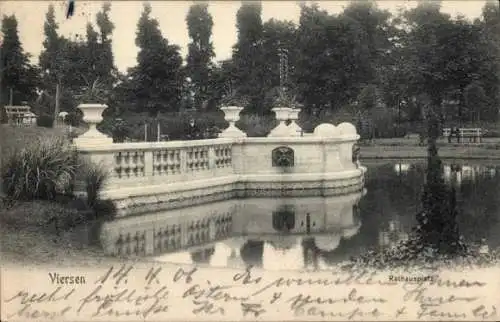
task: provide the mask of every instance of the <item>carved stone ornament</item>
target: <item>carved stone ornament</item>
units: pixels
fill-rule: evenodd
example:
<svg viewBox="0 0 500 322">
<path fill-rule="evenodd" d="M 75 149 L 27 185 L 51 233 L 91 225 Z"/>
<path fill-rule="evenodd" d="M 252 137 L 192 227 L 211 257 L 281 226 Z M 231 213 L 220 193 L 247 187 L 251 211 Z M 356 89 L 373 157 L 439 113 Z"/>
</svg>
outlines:
<svg viewBox="0 0 500 322">
<path fill-rule="evenodd" d="M 272 166 L 275 167 L 293 167 L 294 165 L 294 152 L 292 148 L 286 147 L 282 146 L 284 147 L 279 147 L 274 149 L 272 152 Z"/>
</svg>

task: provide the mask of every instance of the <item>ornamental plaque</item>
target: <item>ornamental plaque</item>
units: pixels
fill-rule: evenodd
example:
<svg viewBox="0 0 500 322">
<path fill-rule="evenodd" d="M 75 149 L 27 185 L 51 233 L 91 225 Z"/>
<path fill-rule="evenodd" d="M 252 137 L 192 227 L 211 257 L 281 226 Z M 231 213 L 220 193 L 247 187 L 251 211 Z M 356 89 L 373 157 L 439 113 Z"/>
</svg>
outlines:
<svg viewBox="0 0 500 322">
<path fill-rule="evenodd" d="M 288 147 L 284 146 L 280 147 L 276 147 L 272 152 L 272 166 L 275 167 L 293 167 L 294 165 L 294 150 Z"/>
</svg>

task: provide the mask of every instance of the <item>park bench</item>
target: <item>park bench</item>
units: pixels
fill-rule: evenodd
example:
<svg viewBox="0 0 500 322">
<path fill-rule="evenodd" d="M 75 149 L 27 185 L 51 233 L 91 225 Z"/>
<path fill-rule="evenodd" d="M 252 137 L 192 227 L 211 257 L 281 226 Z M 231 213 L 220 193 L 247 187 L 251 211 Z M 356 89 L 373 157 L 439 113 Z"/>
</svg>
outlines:
<svg viewBox="0 0 500 322">
<path fill-rule="evenodd" d="M 482 135 L 483 136 L 485 132 L 483 129 L 479 128 L 459 128 L 458 139 L 459 142 L 464 142 L 464 139 L 468 139 L 468 143 L 469 142 L 481 143 L 482 139 Z M 449 137 L 451 132 L 451 128 L 444 128 L 443 131 L 443 135 L 446 139 L 447 138 Z M 451 139 L 456 138 L 455 134 L 454 133 Z"/>
</svg>

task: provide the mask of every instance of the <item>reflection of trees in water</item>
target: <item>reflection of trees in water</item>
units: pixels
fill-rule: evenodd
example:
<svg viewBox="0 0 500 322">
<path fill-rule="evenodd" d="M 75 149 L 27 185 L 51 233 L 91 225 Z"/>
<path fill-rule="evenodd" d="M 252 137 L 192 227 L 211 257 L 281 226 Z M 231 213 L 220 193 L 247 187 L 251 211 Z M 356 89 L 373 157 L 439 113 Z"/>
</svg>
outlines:
<svg viewBox="0 0 500 322">
<path fill-rule="evenodd" d="M 500 236 L 499 232 L 500 228 L 500 179 L 498 175 L 493 176 L 485 175 L 478 180 L 463 182 L 458 192 L 458 198 L 461 211 L 458 220 L 462 233 L 467 240 L 478 241 L 485 237 L 492 247 L 500 247 Z"/>
<path fill-rule="evenodd" d="M 368 194 L 362 198 L 360 203 L 361 219 L 363 224 L 358 235 L 352 240 L 345 242 L 352 243 L 351 247 L 356 247 L 361 244 L 374 244 L 380 231 L 387 227 L 390 220 L 399 219 L 404 227 L 411 227 L 415 222 L 414 214 L 422 208 L 420 202 L 426 167 L 423 163 L 413 164 L 403 178 L 394 172 L 394 165 L 390 163 L 377 166 L 369 167 L 366 183 Z M 462 174 L 461 184 L 457 186 L 457 206 L 459 210 L 457 218 L 461 233 L 467 240 L 477 241 L 483 237 L 487 238 L 488 243 L 493 247 L 500 246 L 500 188 L 500 177 L 498 169 L 490 166 L 468 166 L 475 171 L 475 175 L 468 175 Z M 454 183 L 452 179 L 446 180 L 449 187 Z M 364 241 L 358 243 L 360 238 Z M 405 228 L 408 234 L 409 229 Z"/>
</svg>

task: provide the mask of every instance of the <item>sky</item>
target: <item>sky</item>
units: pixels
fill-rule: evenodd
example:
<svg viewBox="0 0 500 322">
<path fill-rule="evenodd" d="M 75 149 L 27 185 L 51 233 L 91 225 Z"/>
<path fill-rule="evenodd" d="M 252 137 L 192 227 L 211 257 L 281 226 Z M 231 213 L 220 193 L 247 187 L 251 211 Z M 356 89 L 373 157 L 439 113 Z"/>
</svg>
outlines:
<svg viewBox="0 0 500 322">
<path fill-rule="evenodd" d="M 56 12 L 56 19 L 59 24 L 59 32 L 66 36 L 85 35 L 85 27 L 88 22 L 95 24 L 95 15 L 101 8 L 103 1 L 88 1 L 76 0 L 75 14 L 72 18 L 66 19 L 67 0 L 49 1 L 26 1 L 22 0 L 10 1 L 1 0 L 0 5 L 0 14 L 15 15 L 18 21 L 20 38 L 25 52 L 32 54 L 32 63 L 37 63 L 44 37 L 43 28 L 46 13 L 50 3 L 54 4 Z M 135 37 L 137 22 L 142 11 L 143 1 L 112 1 L 110 17 L 115 26 L 113 34 L 113 51 L 116 65 L 120 71 L 124 72 L 130 67 L 135 66 L 138 49 L 135 45 Z M 212 39 L 216 55 L 216 61 L 230 58 L 232 47 L 237 40 L 236 13 L 240 5 L 240 1 L 209 1 L 209 10 L 214 22 Z M 182 56 L 186 57 L 189 40 L 185 19 L 192 1 L 151 1 L 152 9 L 152 16 L 158 20 L 163 35 L 171 42 L 180 46 Z M 297 1 L 262 1 L 263 11 L 262 16 L 263 22 L 273 18 L 281 20 L 290 20 L 298 23 L 300 11 Z M 486 0 L 463 0 L 461 1 L 442 1 L 442 11 L 453 15 L 462 14 L 471 19 L 479 17 Z M 416 5 L 417 1 L 391 0 L 377 1 L 379 8 L 395 12 L 400 7 L 412 8 Z M 316 1 L 320 7 L 332 14 L 341 12 L 344 7 L 348 5 L 349 1 Z"/>
</svg>

